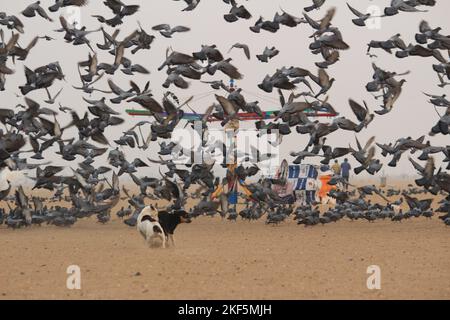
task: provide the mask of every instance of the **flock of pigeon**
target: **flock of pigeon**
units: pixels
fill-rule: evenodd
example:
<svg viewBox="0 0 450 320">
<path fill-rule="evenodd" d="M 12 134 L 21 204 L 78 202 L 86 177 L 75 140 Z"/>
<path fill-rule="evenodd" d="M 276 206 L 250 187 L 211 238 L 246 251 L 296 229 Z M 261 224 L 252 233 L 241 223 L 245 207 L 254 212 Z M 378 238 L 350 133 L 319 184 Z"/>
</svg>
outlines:
<svg viewBox="0 0 450 320">
<path fill-rule="evenodd" d="M 33 190 L 44 189 L 54 193 L 53 197 L 44 199 L 28 195 L 21 186 L 12 194 L 10 180 L 0 196 L 9 206 L 9 212 L 0 210 L 0 223 L 15 228 L 44 223 L 68 227 L 79 219 L 96 215 L 99 223 L 107 223 L 119 201 L 128 200 L 129 206 L 120 209 L 117 214 L 127 225 L 134 226 L 140 211 L 146 206 L 146 199 L 170 202 L 169 211 L 184 208 L 188 198 L 199 200 L 189 211 L 192 217 L 220 214 L 223 218 L 253 220 L 265 217 L 268 224 L 278 224 L 291 216 L 305 226 L 335 222 L 343 218 L 374 220 L 387 218 L 395 221 L 422 216 L 430 218 L 438 211 L 446 214 L 441 219 L 450 226 L 450 146 L 433 146 L 424 135 L 418 138 L 406 137 L 384 144 L 375 142 L 375 136 L 363 144 L 356 137 L 356 148 L 327 145 L 327 135 L 339 130 L 363 132 L 376 117 L 386 117 L 401 96 L 408 72 L 385 71 L 373 62 L 373 77 L 364 88 L 380 103 L 381 109 L 372 112 L 367 103 L 348 100 L 355 119 L 343 118 L 329 102 L 328 93 L 337 79 L 330 76 L 330 67 L 339 62 L 340 55 L 350 48 L 338 27 L 332 24 L 337 8 L 324 9 L 327 0 L 313 0 L 300 17 L 282 11 L 274 14 L 273 20 L 258 19 L 250 28 L 252 33 L 279 32 L 281 28 L 295 28 L 305 24 L 305 32 L 310 32 L 310 52 L 322 58 L 316 63 L 317 71 L 294 66 L 283 67 L 266 76 L 256 87 L 265 92 L 277 91 L 280 99 L 280 109 L 274 121 L 264 121 L 259 103 L 247 100 L 241 89 L 231 90 L 221 78 L 242 79 L 243 75 L 216 45 L 202 45 L 195 53 L 181 53 L 168 48 L 157 71 L 168 73 L 162 87 L 188 90 L 188 79 L 198 81 L 217 90 L 214 101 L 201 119 L 202 125 L 203 152 L 215 152 L 206 139 L 210 118 L 217 118 L 224 127 L 242 111 L 261 115 L 261 120 L 256 122 L 256 129 L 279 130 L 280 135 L 298 134 L 309 136 L 309 142 L 302 151 L 292 153 L 293 163 L 300 164 L 307 158 L 320 158 L 323 165 L 345 156 L 352 156 L 360 165 L 353 170 L 356 175 L 365 172 L 374 175 L 382 169 L 383 163 L 376 155 L 377 146 L 383 157 L 392 157 L 387 166 L 395 167 L 404 153 L 421 153 L 417 159 L 408 158 L 420 176 L 408 190 L 380 190 L 370 185 L 346 191 L 347 182 L 340 176 L 334 176 L 329 183 L 338 187 L 329 194 L 337 203 L 335 207 L 322 214 L 316 205 L 295 207 L 285 204 L 272 187 L 283 182 L 275 179 L 263 178 L 253 184 L 246 179 L 259 174 L 257 163 L 263 155 L 245 158 L 253 164 L 241 163 L 234 172 L 252 194 L 245 194 L 247 206 L 239 212 L 229 204 L 226 192 L 215 199 L 211 196 L 217 188 L 227 183 L 227 179 L 214 175 L 214 162 L 181 166 L 172 160 L 174 151 L 191 158 L 193 150 L 184 150 L 170 141 L 174 129 L 183 123 L 183 107 L 188 107 L 192 99 L 182 102 L 169 90 L 159 99 L 153 95 L 149 82 L 142 86 L 130 80 L 130 88 L 121 88 L 114 82 L 114 78 L 150 73 L 149 67 L 134 63 L 131 57 L 149 50 L 157 37 L 171 38 L 190 31 L 189 27 L 164 24 L 153 26 L 154 35 L 148 33 L 140 23 L 130 35 L 120 36 L 119 25 L 132 22 L 130 17 L 140 10 L 140 5 L 126 4 L 119 0 L 103 1 L 108 15 L 93 15 L 100 25 L 95 31 L 69 22 L 59 13 L 63 7 L 87 5 L 87 0 L 48 0 L 50 7 L 44 8 L 44 0 L 29 4 L 20 14 L 0 12 L 0 91 L 11 90 L 7 80 L 14 75 L 16 61 L 26 61 L 31 51 L 42 41 L 64 41 L 69 45 L 86 46 L 86 56 L 77 64 L 81 84 L 72 85 L 83 97 L 87 109 L 82 117 L 73 109 L 61 105 L 55 108 L 60 92 L 52 95 L 54 83 L 66 79 L 60 62 L 51 62 L 34 69 L 25 66 L 26 83 L 20 86 L 19 104 L 14 108 L 0 108 L 0 165 L 2 170 L 25 171 L 35 170 Z M 407 45 L 398 33 L 386 40 L 369 41 L 367 54 L 375 59 L 374 50 L 380 49 L 400 59 L 416 56 L 438 60 L 432 66 L 439 79 L 438 87 L 443 88 L 450 84 L 450 37 L 423 20 L 415 37 L 417 43 Z M 108 132 L 125 122 L 114 104 L 138 104 L 149 112 L 150 116 L 129 129 L 117 140 L 110 141 Z M 431 128 L 429 135 L 450 135 L 450 104 L 445 95 L 428 94 L 430 105 L 445 112 Z M 424 7 L 434 7 L 436 0 L 393 0 L 384 10 L 383 18 L 410 12 L 422 12 Z M 40 17 L 60 25 L 53 36 L 37 36 L 26 46 L 20 46 L 20 34 L 32 32 L 31 24 L 23 23 Z M 246 7 L 234 0 L 222 0 L 231 7 L 222 17 L 230 24 L 253 18 Z M 53 147 L 63 160 L 76 163 L 70 175 L 62 175 L 63 167 L 49 163 L 31 164 L 32 160 L 44 160 Z M 139 148 L 142 152 L 159 145 L 159 159 L 127 159 L 126 148 Z M 331 122 L 312 121 L 305 112 L 310 110 L 327 111 L 337 115 Z M 357 17 L 352 20 L 356 27 L 364 27 L 372 15 L 362 13 L 348 4 L 348 8 Z M 267 63 L 281 52 L 274 47 L 268 47 L 256 57 L 259 63 Z M 137 170 L 151 166 L 159 166 L 161 178 L 140 177 Z M 119 180 L 122 175 L 129 176 L 139 189 L 139 194 L 131 194 Z M 236 43 L 228 50 L 241 50 L 248 59 L 252 59 L 250 47 L 243 43 Z M 35 90 L 46 90 L 47 101 L 35 101 L 29 97 Z M 184 0 L 187 6 L 182 11 L 193 11 L 201 4 L 199 0 Z M 63 126 L 57 119 L 60 112 L 70 114 L 72 120 Z M 96 158 L 107 155 L 109 166 L 95 166 Z M 386 204 L 373 204 L 366 196 L 377 194 Z M 104 43 L 95 43 L 89 39 L 94 32 L 102 35 Z M 432 194 L 432 199 L 420 200 L 412 196 L 419 193 Z M 434 212 L 432 205 L 436 195 L 444 196 Z M 106 90 L 96 88 L 103 78 L 108 77 Z M 437 153 L 445 155 L 444 163 L 438 164 L 434 157 Z M 409 211 L 396 210 L 404 201 L 408 204 Z M 70 202 L 69 208 L 50 203 Z M 394 202 L 387 198 L 400 195 L 401 199 Z M 79 134 L 69 136 L 69 129 L 74 130 Z M 93 93 L 102 97 L 92 101 Z"/>
</svg>

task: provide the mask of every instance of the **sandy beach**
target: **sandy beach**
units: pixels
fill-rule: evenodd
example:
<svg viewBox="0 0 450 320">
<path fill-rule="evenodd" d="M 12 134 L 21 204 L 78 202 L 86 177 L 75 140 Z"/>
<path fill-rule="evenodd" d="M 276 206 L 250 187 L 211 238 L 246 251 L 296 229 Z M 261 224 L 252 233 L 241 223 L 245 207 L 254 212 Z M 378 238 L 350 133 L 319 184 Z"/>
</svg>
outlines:
<svg viewBox="0 0 450 320">
<path fill-rule="evenodd" d="M 450 299 L 450 275 L 447 270 L 450 263 L 450 232 L 436 216 L 431 220 L 420 218 L 402 222 L 378 221 L 371 223 L 364 221 L 346 221 L 310 228 L 299 226 L 291 220 L 278 226 L 266 226 L 263 221 L 251 222 L 239 221 L 235 223 L 215 218 L 202 217 L 187 225 L 180 225 L 176 235 L 176 249 L 148 249 L 135 229 L 128 227 L 115 217 L 107 226 L 96 223 L 95 218 L 80 221 L 69 229 L 47 226 L 16 230 L 0 227 L 0 299 L 319 299 Z M 81 270 L 81 290 L 67 290 L 67 267 L 71 265 L 78 265 Z M 381 290 L 368 290 L 366 284 L 368 276 L 367 267 L 377 264 L 381 269 Z"/>
</svg>

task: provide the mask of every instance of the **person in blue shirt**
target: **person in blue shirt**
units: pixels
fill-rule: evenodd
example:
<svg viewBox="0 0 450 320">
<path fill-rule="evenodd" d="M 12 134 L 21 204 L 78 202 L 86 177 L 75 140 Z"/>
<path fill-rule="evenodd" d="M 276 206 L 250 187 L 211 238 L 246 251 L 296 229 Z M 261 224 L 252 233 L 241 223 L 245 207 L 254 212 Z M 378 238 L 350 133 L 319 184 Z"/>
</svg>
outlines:
<svg viewBox="0 0 450 320">
<path fill-rule="evenodd" d="M 345 158 L 343 163 L 341 165 L 341 174 L 344 179 L 344 180 L 348 183 L 344 186 L 347 191 L 348 189 L 348 185 L 350 174 L 351 167 L 350 163 L 349 163 L 347 158 Z"/>
</svg>

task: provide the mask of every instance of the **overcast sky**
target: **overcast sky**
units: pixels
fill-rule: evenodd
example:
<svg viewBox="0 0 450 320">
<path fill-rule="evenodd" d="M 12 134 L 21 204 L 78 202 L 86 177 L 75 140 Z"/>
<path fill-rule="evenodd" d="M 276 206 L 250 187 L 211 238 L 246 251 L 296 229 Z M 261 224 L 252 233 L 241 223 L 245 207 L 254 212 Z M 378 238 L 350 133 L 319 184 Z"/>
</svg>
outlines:
<svg viewBox="0 0 450 320">
<path fill-rule="evenodd" d="M 225 56 L 233 58 L 233 62 L 245 76 L 237 85 L 243 89 L 247 101 L 259 100 L 263 110 L 275 110 L 279 108 L 277 93 L 267 94 L 257 87 L 266 74 L 273 74 L 277 68 L 284 66 L 297 66 L 316 72 L 315 63 L 322 58 L 309 52 L 311 29 L 306 23 L 294 28 L 283 27 L 275 35 L 264 31 L 259 34 L 252 33 L 249 28 L 261 16 L 269 20 L 281 8 L 294 15 L 301 16 L 303 7 L 313 1 L 279 0 L 259 0 L 241 1 L 254 16 L 249 20 L 243 20 L 230 24 L 222 18 L 230 7 L 221 0 L 204 0 L 193 12 L 181 12 L 185 5 L 183 1 L 161 0 L 144 1 L 130 0 L 126 4 L 138 4 L 142 7 L 136 15 L 125 18 L 125 24 L 120 27 L 120 40 L 138 27 L 138 21 L 150 33 L 157 37 L 150 51 L 141 51 L 135 55 L 127 52 L 126 56 L 151 70 L 151 75 L 137 75 L 131 78 L 118 71 L 114 77 L 114 82 L 127 90 L 130 78 L 142 86 L 149 80 L 155 97 L 160 100 L 164 91 L 161 85 L 165 78 L 165 72 L 158 72 L 157 68 L 164 60 L 166 48 L 170 45 L 174 50 L 190 54 L 199 50 L 202 44 L 216 44 Z M 339 27 L 351 49 L 341 53 L 340 61 L 328 69 L 329 74 L 337 79 L 329 93 L 331 105 L 343 115 L 355 120 L 348 105 L 348 99 L 352 98 L 359 102 L 366 101 L 372 110 L 379 109 L 379 103 L 364 88 L 372 76 L 371 58 L 366 55 L 367 43 L 371 40 L 386 40 L 398 32 L 407 43 L 413 42 L 421 20 L 427 20 L 432 27 L 443 27 L 442 34 L 450 34 L 450 22 L 448 18 L 450 2 L 441 0 L 426 13 L 402 13 L 394 17 L 382 19 L 380 28 L 372 30 L 355 26 L 350 20 L 354 17 L 343 0 L 328 0 L 323 9 L 309 13 L 315 20 L 323 17 L 328 7 L 335 6 L 338 10 L 332 24 Z M 432 68 L 435 58 L 409 58 L 401 60 L 378 49 L 375 61 L 379 67 L 389 71 L 404 72 L 410 70 L 411 74 L 404 77 L 407 81 L 403 88 L 403 92 L 391 113 L 375 119 L 368 129 L 357 136 L 364 143 L 370 136 L 376 136 L 376 141 L 382 143 L 392 142 L 401 137 L 411 136 L 415 138 L 428 133 L 438 119 L 436 113 L 421 91 L 442 95 L 449 90 L 437 88 L 438 79 Z M 89 50 L 85 45 L 76 47 L 64 42 L 62 33 L 53 32 L 59 28 L 58 14 L 50 14 L 55 21 L 51 23 L 39 17 L 31 19 L 20 16 L 20 12 L 32 1 L 18 0 L 14 1 L 2 1 L 2 11 L 19 16 L 25 24 L 25 34 L 20 37 L 19 43 L 25 47 L 35 35 L 50 35 L 58 40 L 49 42 L 41 40 L 24 64 L 32 69 L 59 60 L 66 75 L 67 82 L 56 81 L 51 89 L 53 94 L 64 86 L 59 102 L 76 110 L 81 115 L 87 110 L 79 90 L 72 89 L 71 84 L 79 85 L 76 63 L 87 58 Z M 214 100 L 214 95 L 208 85 L 191 80 L 190 90 L 171 89 L 182 99 L 194 95 L 192 106 L 199 112 L 203 112 Z M 1 107 L 11 107 L 23 102 L 23 98 L 17 98 L 18 86 L 25 83 L 22 62 L 17 62 L 15 66 L 16 74 L 7 77 L 6 91 L 1 93 Z M 112 16 L 111 12 L 103 5 L 103 1 L 91 0 L 88 6 L 81 9 L 81 23 L 89 29 L 97 29 L 101 25 L 91 15 L 100 14 L 106 17 Z M 190 33 L 175 34 L 173 39 L 167 39 L 152 31 L 151 27 L 161 23 L 190 26 Z M 125 109 L 139 106 L 125 104 L 112 107 L 123 113 L 127 123 L 119 128 L 108 128 L 106 133 L 110 140 L 119 137 L 121 132 L 144 118 L 126 116 Z M 288 152 L 303 149 L 309 137 L 294 134 L 285 139 L 282 148 L 282 157 L 289 157 Z M 340 130 L 329 136 L 329 144 L 344 147 L 355 143 L 354 134 Z M 282 52 L 267 64 L 260 63 L 254 55 L 262 53 L 265 46 L 275 46 Z M 347 1 L 358 10 L 365 11 L 371 5 L 387 6 L 391 0 L 377 1 Z M 414 173 L 405 155 L 403 160 L 395 170 L 385 166 L 387 174 Z M 242 51 L 234 50 L 227 54 L 228 49 L 236 42 L 247 43 L 250 47 L 252 58 L 248 62 Z M 125 150 L 130 159 L 137 157 L 154 156 L 159 147 L 153 142 L 151 151 Z M 34 91 L 28 96 L 41 103 L 46 97 L 45 91 Z M 100 62 L 112 63 L 114 57 L 97 49 Z M 432 138 L 433 145 L 450 145 L 448 136 Z M 102 42 L 101 32 L 89 36 L 93 43 Z M 219 72 L 214 78 L 206 75 L 205 79 L 229 80 Z M 103 89 L 108 89 L 105 77 L 96 87 Z M 46 9 L 54 0 L 45 0 L 41 3 Z M 64 124 L 71 120 L 64 114 L 60 121 Z M 143 170 L 142 174 L 153 175 L 154 170 Z M 50 153 L 46 153 L 50 160 L 58 160 Z M 100 99 L 102 95 L 94 94 L 91 98 Z M 243 127 L 253 127 L 253 123 L 245 123 Z M 105 27 L 112 34 L 113 28 Z M 298 91 L 305 91 L 301 86 Z M 379 149 L 376 154 L 381 157 Z"/>
</svg>

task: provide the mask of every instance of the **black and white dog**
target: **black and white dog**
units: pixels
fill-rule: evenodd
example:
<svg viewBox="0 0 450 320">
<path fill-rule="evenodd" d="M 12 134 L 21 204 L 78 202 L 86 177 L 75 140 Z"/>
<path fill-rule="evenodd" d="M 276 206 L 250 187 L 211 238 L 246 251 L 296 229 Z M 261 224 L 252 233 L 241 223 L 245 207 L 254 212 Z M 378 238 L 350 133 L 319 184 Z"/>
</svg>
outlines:
<svg viewBox="0 0 450 320">
<path fill-rule="evenodd" d="M 173 210 L 169 211 L 165 210 L 157 212 L 152 206 L 147 206 L 140 213 L 137 220 L 137 228 L 146 241 L 149 247 L 154 248 L 163 247 L 161 248 L 166 248 L 166 244 L 170 244 L 171 246 L 175 246 L 174 237 L 175 230 L 180 223 L 190 223 L 191 221 L 187 212 L 183 210 Z"/>
<path fill-rule="evenodd" d="M 155 210 L 151 207 L 147 205 L 141 212 L 138 217 L 137 222 L 137 228 L 140 233 L 144 238 L 147 244 L 151 248 L 166 248 L 166 239 L 167 237 L 162 227 L 158 221 L 158 215 Z"/>
<path fill-rule="evenodd" d="M 175 230 L 179 224 L 186 223 L 192 223 L 188 213 L 183 210 L 172 210 L 171 212 L 163 210 L 158 212 L 158 220 L 163 230 L 166 237 L 166 241 L 173 246 L 175 246 L 174 238 L 174 234 Z"/>
</svg>

